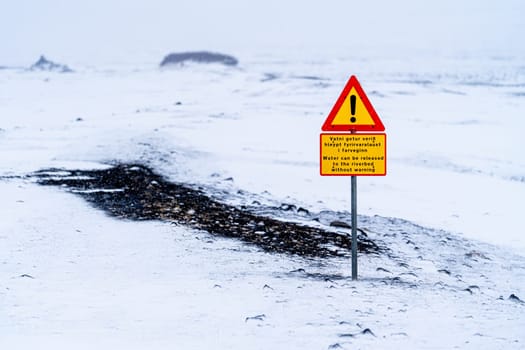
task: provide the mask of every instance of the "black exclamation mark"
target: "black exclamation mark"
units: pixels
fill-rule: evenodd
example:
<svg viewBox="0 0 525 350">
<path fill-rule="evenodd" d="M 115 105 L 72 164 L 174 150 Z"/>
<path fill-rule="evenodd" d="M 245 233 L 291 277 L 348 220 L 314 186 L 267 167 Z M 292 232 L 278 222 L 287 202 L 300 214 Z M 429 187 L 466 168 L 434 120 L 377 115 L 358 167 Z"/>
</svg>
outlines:
<svg viewBox="0 0 525 350">
<path fill-rule="evenodd" d="M 350 98 L 350 108 L 352 117 L 350 119 L 351 122 L 354 123 L 356 122 L 355 111 L 356 113 L 356 97 L 355 95 L 351 95 Z"/>
</svg>

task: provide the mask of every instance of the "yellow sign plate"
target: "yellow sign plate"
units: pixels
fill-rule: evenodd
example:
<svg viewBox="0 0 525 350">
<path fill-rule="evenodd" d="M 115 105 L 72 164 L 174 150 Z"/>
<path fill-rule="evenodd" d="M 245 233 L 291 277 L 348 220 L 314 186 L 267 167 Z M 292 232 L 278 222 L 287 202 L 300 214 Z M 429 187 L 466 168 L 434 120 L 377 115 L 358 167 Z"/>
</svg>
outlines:
<svg viewBox="0 0 525 350">
<path fill-rule="evenodd" d="M 371 133 L 367 134 L 363 133 L 356 134 L 328 133 L 322 133 L 320 136 L 320 174 L 324 176 L 382 176 L 386 175 L 386 134 L 382 133 Z"/>
</svg>

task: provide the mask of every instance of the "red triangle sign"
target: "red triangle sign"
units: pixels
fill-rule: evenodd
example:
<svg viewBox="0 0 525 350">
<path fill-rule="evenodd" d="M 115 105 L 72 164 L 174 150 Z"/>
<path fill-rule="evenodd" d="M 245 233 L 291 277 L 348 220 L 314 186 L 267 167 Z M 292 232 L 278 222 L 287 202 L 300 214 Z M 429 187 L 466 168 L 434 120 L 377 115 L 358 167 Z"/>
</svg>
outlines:
<svg viewBox="0 0 525 350">
<path fill-rule="evenodd" d="M 385 127 L 367 97 L 359 82 L 355 76 L 351 76 L 324 123 L 322 127 L 322 131 L 384 131 Z"/>
</svg>

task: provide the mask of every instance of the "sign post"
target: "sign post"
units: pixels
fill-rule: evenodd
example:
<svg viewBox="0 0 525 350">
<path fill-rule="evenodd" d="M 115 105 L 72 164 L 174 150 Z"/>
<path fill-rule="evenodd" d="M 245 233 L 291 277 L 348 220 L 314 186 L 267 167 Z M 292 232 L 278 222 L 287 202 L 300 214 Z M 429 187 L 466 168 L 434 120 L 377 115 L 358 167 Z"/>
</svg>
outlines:
<svg viewBox="0 0 525 350">
<path fill-rule="evenodd" d="M 351 176 L 351 219 L 352 241 L 351 245 L 352 255 L 352 280 L 357 280 L 358 273 L 357 256 L 357 176 L 353 175 L 355 176 Z"/>
<path fill-rule="evenodd" d="M 386 176 L 386 134 L 380 132 L 386 129 L 367 97 L 356 77 L 352 75 L 321 128 L 327 133 L 320 133 L 320 176 L 351 176 L 351 224 L 352 238 L 351 242 L 352 260 L 352 280 L 358 280 L 357 248 L 357 176 Z"/>
</svg>

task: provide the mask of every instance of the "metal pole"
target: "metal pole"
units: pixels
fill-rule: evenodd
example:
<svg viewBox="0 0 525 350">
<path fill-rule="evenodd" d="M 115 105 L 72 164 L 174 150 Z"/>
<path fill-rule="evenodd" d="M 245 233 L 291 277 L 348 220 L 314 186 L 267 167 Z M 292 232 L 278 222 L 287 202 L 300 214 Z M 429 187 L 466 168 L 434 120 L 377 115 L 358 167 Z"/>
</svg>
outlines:
<svg viewBox="0 0 525 350">
<path fill-rule="evenodd" d="M 357 176 L 351 176 L 351 213 L 352 241 L 351 245 L 352 253 L 352 280 L 357 280 L 358 273 L 357 258 Z"/>
</svg>

